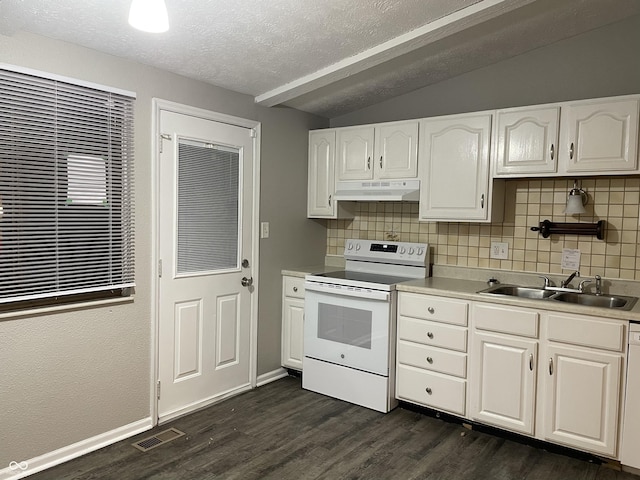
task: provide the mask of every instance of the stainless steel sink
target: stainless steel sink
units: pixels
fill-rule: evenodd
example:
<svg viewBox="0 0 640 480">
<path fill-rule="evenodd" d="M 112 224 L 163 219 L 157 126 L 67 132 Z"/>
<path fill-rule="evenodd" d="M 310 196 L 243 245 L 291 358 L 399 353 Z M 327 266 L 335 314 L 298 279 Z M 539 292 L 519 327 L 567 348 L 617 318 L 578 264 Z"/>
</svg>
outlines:
<svg viewBox="0 0 640 480">
<path fill-rule="evenodd" d="M 504 295 L 532 299 L 543 299 L 548 298 L 555 294 L 555 292 L 535 287 L 524 287 L 512 285 L 497 285 L 481 291 L 477 293 L 485 293 L 495 295 Z"/>
<path fill-rule="evenodd" d="M 639 298 L 619 295 L 598 295 L 585 293 L 571 292 L 560 292 L 553 290 L 535 287 L 525 287 L 513 285 L 497 285 L 478 292 L 482 294 L 499 295 L 531 299 L 536 299 L 550 301 L 556 301 L 586 306 L 622 310 L 631 310 Z"/>
<path fill-rule="evenodd" d="M 580 293 L 563 292 L 555 294 L 552 298 L 552 300 L 576 304 L 593 307 L 599 307 L 613 309 L 628 310 L 632 309 L 637 300 L 635 297 L 619 296 L 599 295 Z"/>
</svg>

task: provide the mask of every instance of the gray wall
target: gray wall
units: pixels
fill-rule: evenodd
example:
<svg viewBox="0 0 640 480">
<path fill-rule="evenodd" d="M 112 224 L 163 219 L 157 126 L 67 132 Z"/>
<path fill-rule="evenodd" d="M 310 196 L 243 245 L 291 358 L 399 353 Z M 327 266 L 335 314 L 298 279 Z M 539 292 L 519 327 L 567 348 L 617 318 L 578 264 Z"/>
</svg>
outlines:
<svg viewBox="0 0 640 480">
<path fill-rule="evenodd" d="M 307 131 L 327 126 L 327 120 L 290 109 L 269 109 L 255 105 L 253 98 L 125 60 L 43 37 L 20 33 L 10 37 L 0 36 L 0 62 L 26 67 L 137 92 L 135 135 L 136 161 L 136 295 L 133 303 L 19 317 L 0 320 L 0 470 L 13 461 L 26 460 L 150 416 L 151 320 L 151 256 L 152 236 L 150 218 L 151 186 L 151 99 L 156 97 L 262 122 L 261 189 L 261 220 L 271 222 L 271 238 L 261 241 L 258 352 L 258 374 L 269 372 L 280 367 L 280 268 L 293 265 L 322 263 L 326 246 L 325 225 L 306 219 Z"/>
<path fill-rule="evenodd" d="M 636 16 L 527 53 L 375 105 L 332 119 L 331 126 L 335 127 L 433 116 L 579 99 L 640 93 L 640 65 L 638 48 L 640 44 L 640 16 Z"/>
</svg>

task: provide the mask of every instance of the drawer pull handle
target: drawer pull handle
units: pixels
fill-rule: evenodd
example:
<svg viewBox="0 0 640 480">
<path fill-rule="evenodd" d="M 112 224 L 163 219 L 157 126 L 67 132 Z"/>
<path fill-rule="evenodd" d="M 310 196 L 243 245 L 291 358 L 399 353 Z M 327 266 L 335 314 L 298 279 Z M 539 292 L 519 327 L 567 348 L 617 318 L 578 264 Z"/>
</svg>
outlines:
<svg viewBox="0 0 640 480">
<path fill-rule="evenodd" d="M 427 357 L 426 359 L 429 364 L 432 364 L 433 362 L 433 358 L 431 357 Z"/>
<path fill-rule="evenodd" d="M 298 290 L 298 288 L 294 286 L 293 289 L 294 292 L 297 292 Z"/>
<path fill-rule="evenodd" d="M 434 314 L 435 313 L 435 309 L 432 307 L 428 307 L 428 309 L 427 309 L 430 314 Z"/>
<path fill-rule="evenodd" d="M 429 387 L 428 386 L 425 390 L 427 394 L 431 395 L 432 393 L 432 389 Z"/>
<path fill-rule="evenodd" d="M 530 371 L 533 371 L 533 355 L 531 352 L 529 359 L 529 365 Z"/>
<path fill-rule="evenodd" d="M 434 334 L 432 332 L 428 332 L 427 334 L 428 338 L 432 339 L 434 338 Z"/>
<path fill-rule="evenodd" d="M 552 375 L 553 375 L 553 359 L 551 356 L 549 359 L 549 374 Z"/>
</svg>

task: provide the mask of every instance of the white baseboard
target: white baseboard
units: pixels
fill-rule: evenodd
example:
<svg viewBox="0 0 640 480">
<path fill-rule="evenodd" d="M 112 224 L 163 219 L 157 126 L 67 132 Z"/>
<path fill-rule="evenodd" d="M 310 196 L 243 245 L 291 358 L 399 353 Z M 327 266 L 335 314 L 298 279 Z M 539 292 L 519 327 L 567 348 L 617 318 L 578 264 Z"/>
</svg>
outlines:
<svg viewBox="0 0 640 480">
<path fill-rule="evenodd" d="M 287 370 L 283 368 L 278 368 L 278 369 L 268 372 L 257 377 L 256 386 L 259 387 L 277 380 L 288 376 Z"/>
<path fill-rule="evenodd" d="M 0 470 L 0 480 L 17 480 L 63 463 L 86 454 L 153 428 L 153 423 L 151 417 L 149 417 L 81 441 L 64 447 L 28 460 L 11 462 L 8 467 Z"/>
<path fill-rule="evenodd" d="M 251 384 L 245 384 L 241 386 L 222 393 L 196 402 L 172 411 L 160 414 L 158 424 L 163 424 L 169 421 L 194 412 L 222 401 L 244 392 L 251 390 Z"/>
</svg>

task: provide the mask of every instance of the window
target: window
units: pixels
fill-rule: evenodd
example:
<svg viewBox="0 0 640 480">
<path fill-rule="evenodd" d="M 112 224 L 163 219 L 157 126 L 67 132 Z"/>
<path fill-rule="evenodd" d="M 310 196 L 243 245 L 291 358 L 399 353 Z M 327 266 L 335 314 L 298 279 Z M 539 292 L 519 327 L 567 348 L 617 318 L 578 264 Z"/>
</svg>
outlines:
<svg viewBox="0 0 640 480">
<path fill-rule="evenodd" d="M 133 95 L 92 85 L 77 85 L 72 81 L 12 68 L 0 68 L 0 307 L 16 307 L 16 302 L 43 303 L 74 300 L 81 296 L 104 296 L 128 294 L 134 285 L 133 164 Z"/>
</svg>

